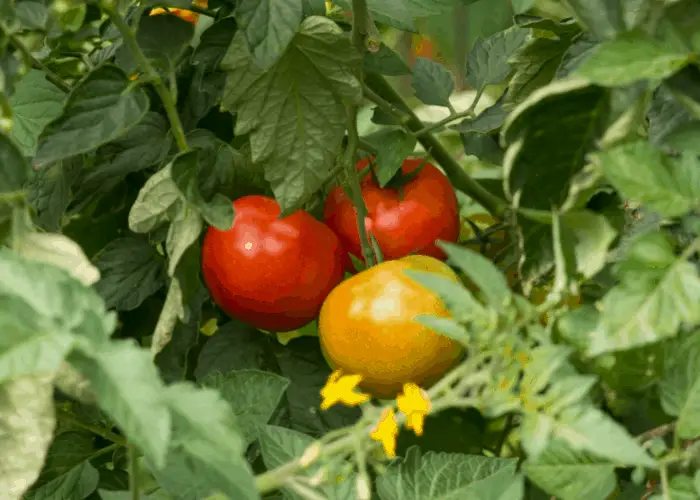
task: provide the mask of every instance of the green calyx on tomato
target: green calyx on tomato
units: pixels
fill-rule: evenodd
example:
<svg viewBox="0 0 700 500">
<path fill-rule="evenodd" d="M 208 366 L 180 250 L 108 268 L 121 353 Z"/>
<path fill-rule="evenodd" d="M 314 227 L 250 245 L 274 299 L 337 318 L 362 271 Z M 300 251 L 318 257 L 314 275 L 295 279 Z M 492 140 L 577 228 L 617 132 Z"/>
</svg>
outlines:
<svg viewBox="0 0 700 500">
<path fill-rule="evenodd" d="M 401 189 L 397 189 L 396 184 L 381 188 L 372 173 L 368 172 L 361 179 L 361 191 L 368 213 L 365 219 L 365 224 L 369 237 L 375 239 L 383 255 L 384 260 L 394 260 L 413 254 L 428 255 L 444 261 L 446 254 L 435 245 L 438 240 L 457 242 L 460 226 L 457 200 L 454 190 L 446 176 L 433 165 L 420 158 L 403 161 L 400 177 Z M 351 199 L 339 185 L 329 192 L 324 209 L 324 221 L 338 236 L 346 252 L 363 262 L 357 222 L 357 213 Z M 370 160 L 366 158 L 356 164 L 357 170 L 361 172 L 369 165 Z M 345 261 L 349 271 L 354 271 L 350 257 Z"/>
<path fill-rule="evenodd" d="M 345 258 L 339 239 L 327 226 L 301 209 L 284 218 L 278 218 L 281 212 L 278 203 L 271 197 L 254 195 L 240 198 L 233 202 L 235 216 L 232 228 L 224 232 L 210 226 L 205 236 L 202 251 L 202 268 L 204 280 L 215 303 L 228 314 L 260 329 L 272 332 L 282 332 L 294 330 L 311 322 L 317 315 L 325 298 L 343 279 Z"/>
</svg>

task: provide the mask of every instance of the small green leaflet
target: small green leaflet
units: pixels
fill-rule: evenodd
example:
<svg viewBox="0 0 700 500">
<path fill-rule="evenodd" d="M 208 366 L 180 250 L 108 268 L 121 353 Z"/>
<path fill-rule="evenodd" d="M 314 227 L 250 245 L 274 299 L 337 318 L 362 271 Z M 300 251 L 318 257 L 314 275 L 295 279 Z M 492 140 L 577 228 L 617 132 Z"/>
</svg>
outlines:
<svg viewBox="0 0 700 500">
<path fill-rule="evenodd" d="M 321 186 L 333 166 L 345 130 L 346 118 L 344 99 L 357 103 L 361 101 L 361 86 L 352 72 L 361 62 L 360 56 L 352 47 L 349 39 L 335 23 L 325 18 L 314 16 L 305 19 L 283 55 L 269 72 L 264 72 L 256 67 L 241 33 L 236 35 L 222 62 L 222 67 L 227 73 L 226 85 L 223 93 L 222 108 L 237 112 L 235 135 L 250 134 L 252 162 L 263 164 L 265 174 L 285 215 L 301 207 Z"/>
<path fill-rule="evenodd" d="M 624 22 L 622 2 L 618 0 L 569 0 L 568 4 L 573 11 L 578 21 L 592 32 L 594 36 L 600 40 L 613 39 L 617 33 L 626 31 L 626 27 Z"/>
<path fill-rule="evenodd" d="M 170 72 L 174 68 L 188 47 L 194 35 L 194 24 L 173 15 L 160 15 L 158 16 L 147 16 L 140 19 L 136 36 L 137 42 L 144 54 L 157 67 Z M 162 42 L 167 39 L 167 43 Z"/>
<path fill-rule="evenodd" d="M 401 166 L 406 157 L 413 152 L 416 145 L 416 140 L 415 136 L 410 135 L 400 129 L 390 131 L 384 136 L 376 156 L 376 174 L 380 187 L 385 187 L 401 168 Z"/>
<path fill-rule="evenodd" d="M 86 460 L 73 468 L 68 472 L 32 491 L 25 496 L 25 500 L 48 500 L 54 498 L 84 500 L 96 490 L 99 479 L 99 472 Z"/>
<path fill-rule="evenodd" d="M 381 43 L 377 52 L 366 52 L 364 56 L 364 71 L 377 73 L 389 76 L 398 76 L 412 73 L 403 58 L 383 43 Z"/>
<path fill-rule="evenodd" d="M 500 83 L 506 79 L 512 70 L 508 61 L 513 54 L 526 40 L 528 36 L 528 30 L 517 27 L 513 27 L 499 32 L 485 39 L 478 38 L 469 52 L 467 63 L 467 80 L 476 90 L 486 85 Z"/>
<path fill-rule="evenodd" d="M 235 18 L 244 33 L 255 64 L 262 70 L 269 70 L 280 58 L 296 34 L 302 20 L 302 0 L 242 0 L 238 5 L 235 12 Z"/>
<path fill-rule="evenodd" d="M 700 435 L 700 423 L 697 416 L 700 411 L 700 335 L 696 331 L 665 346 L 665 352 L 664 375 L 661 384 L 661 404 L 667 414 L 678 417 L 676 432 L 681 439 L 694 439 Z"/>
<path fill-rule="evenodd" d="M 423 57 L 417 57 L 412 68 L 413 77 L 412 84 L 417 98 L 425 104 L 430 105 L 442 106 L 452 108 L 449 99 L 454 89 L 454 81 L 452 73 L 439 63 Z"/>
<path fill-rule="evenodd" d="M 0 169 L 0 193 L 11 193 L 22 189 L 29 176 L 30 168 L 28 163 L 20 150 L 11 138 L 0 132 L 0 158 L 2 158 L 2 169 Z"/>
</svg>

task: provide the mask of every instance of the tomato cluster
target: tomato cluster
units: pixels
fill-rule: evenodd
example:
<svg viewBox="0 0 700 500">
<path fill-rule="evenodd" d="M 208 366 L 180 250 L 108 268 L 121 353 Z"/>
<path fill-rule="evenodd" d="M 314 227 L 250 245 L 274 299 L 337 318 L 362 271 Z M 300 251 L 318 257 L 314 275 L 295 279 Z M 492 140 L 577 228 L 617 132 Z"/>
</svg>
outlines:
<svg viewBox="0 0 700 500">
<path fill-rule="evenodd" d="M 455 191 L 446 176 L 435 166 L 420 159 L 407 159 L 389 184 L 380 188 L 371 158 L 356 163 L 359 172 L 367 171 L 360 180 L 361 193 L 367 209 L 365 223 L 369 246 L 376 243 L 384 261 L 361 272 L 355 270 L 350 256 L 363 261 L 357 212 L 351 199 L 340 186 L 332 187 L 326 199 L 321 222 L 302 209 L 282 218 L 279 205 L 272 197 L 246 196 L 233 202 L 235 216 L 232 228 L 224 231 L 209 227 L 204 239 L 202 253 L 203 277 L 213 299 L 226 313 L 262 330 L 270 332 L 287 332 L 298 329 L 317 318 L 320 344 L 329 365 L 344 372 L 362 374 L 362 388 L 378 397 L 393 397 L 407 380 L 425 386 L 438 379 L 459 359 L 463 351 L 459 344 L 414 321 L 417 315 L 445 316 L 449 314 L 438 297 L 405 274 L 406 270 L 428 271 L 456 281 L 460 279 L 443 261 L 447 255 L 436 245 L 437 241 L 460 242 L 495 259 L 508 245 L 507 234 L 489 214 L 476 214 L 461 222 Z M 346 273 L 355 274 L 343 282 Z"/>
</svg>

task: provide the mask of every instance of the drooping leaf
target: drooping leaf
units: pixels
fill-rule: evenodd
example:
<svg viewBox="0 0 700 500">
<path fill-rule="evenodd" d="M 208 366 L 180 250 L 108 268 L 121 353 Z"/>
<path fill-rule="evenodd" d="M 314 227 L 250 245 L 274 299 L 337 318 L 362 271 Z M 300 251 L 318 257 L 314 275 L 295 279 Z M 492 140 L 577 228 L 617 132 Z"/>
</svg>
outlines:
<svg viewBox="0 0 700 500">
<path fill-rule="evenodd" d="M 225 109 L 236 110 L 236 135 L 250 134 L 252 161 L 263 164 L 267 178 L 285 215 L 300 207 L 320 187 L 333 165 L 345 128 L 345 109 L 343 98 L 358 103 L 361 96 L 360 86 L 352 71 L 361 60 L 340 28 L 330 20 L 318 17 L 309 17 L 302 22 L 300 29 L 274 68 L 267 72 L 257 69 L 242 37 L 236 35 L 221 65 L 228 73 L 222 104 Z"/>
<path fill-rule="evenodd" d="M 120 340 L 87 347 L 73 353 L 69 358 L 69 362 L 87 378 L 97 396 L 99 405 L 129 437 L 130 442 L 139 447 L 149 459 L 160 466 L 164 465 L 171 434 L 171 418 L 164 396 L 163 384 L 148 352 L 138 346 L 131 340 Z"/>
<path fill-rule="evenodd" d="M 23 376 L 0 384 L 0 442 L 3 452 L 0 456 L 0 489 L 7 500 L 21 500 L 25 493 L 39 476 L 51 441 L 56 423 L 54 414 L 53 387 L 50 376 L 42 375 Z M 24 418 L 16 418 L 20 414 Z"/>
<path fill-rule="evenodd" d="M 377 179 L 379 182 L 380 187 L 385 187 L 398 171 L 401 167 L 403 162 L 409 154 L 413 152 L 416 144 L 416 138 L 400 129 L 396 129 L 391 131 L 385 135 L 377 153 L 375 162 Z"/>
<path fill-rule="evenodd" d="M 564 55 L 570 45 L 570 41 L 565 38 L 554 39 L 546 38 L 533 38 L 522 45 L 509 60 L 515 71 L 509 83 L 506 93 L 508 103 L 516 103 L 521 102 L 536 90 L 551 82 L 554 77 Z"/>
<path fill-rule="evenodd" d="M 187 204 L 180 204 L 179 209 L 174 215 L 166 237 L 166 250 L 169 256 L 168 265 L 168 274 L 172 277 L 174 276 L 178 265 L 188 249 L 195 243 L 202 231 L 204 224 L 201 215 L 195 210 Z M 232 207 L 230 201 L 227 206 Z"/>
<path fill-rule="evenodd" d="M 241 370 L 224 374 L 217 372 L 211 373 L 200 381 L 202 385 L 216 389 L 220 392 L 222 398 L 229 403 L 236 416 L 236 420 L 247 445 L 257 438 L 262 426 L 266 425 L 279 403 L 289 383 L 286 379 L 272 373 L 253 370 Z"/>
<path fill-rule="evenodd" d="M 425 104 L 439 106 L 450 107 L 450 97 L 454 89 L 454 81 L 452 73 L 443 65 L 427 58 L 417 57 L 412 68 L 412 84 L 417 98 Z"/>
<path fill-rule="evenodd" d="M 467 80 L 476 90 L 486 85 L 500 83 L 507 78 L 511 71 L 509 60 L 512 55 L 527 39 L 528 31 L 517 27 L 512 27 L 497 33 L 485 39 L 477 39 L 469 53 L 467 63 Z"/>
<path fill-rule="evenodd" d="M 43 71 L 32 69 L 19 82 L 9 100 L 13 113 L 13 125 L 10 136 L 21 149 L 23 155 L 29 157 L 35 155 L 37 144 L 37 140 L 46 125 L 61 115 L 66 93 L 47 80 Z M 19 5 L 27 5 L 27 1 Z"/>
<path fill-rule="evenodd" d="M 554 82 L 536 91 L 510 113 L 501 131 L 501 141 L 508 148 L 504 163 L 506 191 L 516 206 L 548 210 L 563 203 L 568 194 L 572 176 L 583 168 L 587 152 L 594 147 L 596 139 L 603 133 L 609 108 L 608 93 L 602 88 L 590 85 L 579 79 L 568 79 Z"/>
<path fill-rule="evenodd" d="M 236 19 L 244 33 L 254 61 L 260 70 L 268 70 L 278 61 L 296 34 L 302 20 L 302 0 L 244 0 L 238 4 L 235 15 Z"/>
<path fill-rule="evenodd" d="M 141 87 L 130 87 L 130 81 L 122 71 L 114 66 L 104 65 L 91 73 L 72 91 L 67 100 L 63 113 L 59 118 L 47 125 L 40 136 L 35 161 L 39 165 L 90 151 L 101 145 L 125 135 L 130 129 L 142 120 L 148 111 L 149 98 Z"/>
<path fill-rule="evenodd" d="M 685 155 L 680 159 L 669 158 L 645 141 L 635 141 L 597 154 L 596 159 L 607 178 L 624 197 L 645 204 L 651 209 L 670 217 L 683 215 L 692 209 L 700 206 L 700 162 L 692 155 Z"/>
<path fill-rule="evenodd" d="M 97 258 L 97 264 L 102 276 L 95 288 L 105 301 L 106 307 L 120 311 L 128 311 L 136 308 L 142 304 L 144 300 L 159 290 L 165 285 L 164 276 L 164 260 L 148 242 L 147 238 L 128 236 L 116 239 L 101 251 Z"/>
<path fill-rule="evenodd" d="M 168 165 L 150 177 L 142 187 L 135 202 L 132 206 L 129 215 L 129 227 L 133 232 L 144 233 L 154 230 L 168 220 L 170 214 L 181 199 L 182 195 L 171 176 L 171 164 Z"/>
<path fill-rule="evenodd" d="M 687 63 L 689 54 L 669 45 L 650 38 L 635 37 L 629 36 L 604 43 L 593 49 L 587 58 L 575 71 L 575 75 L 586 79 L 592 83 L 605 86 L 624 86 L 640 80 L 648 79 L 661 80 L 675 73 Z"/>
</svg>

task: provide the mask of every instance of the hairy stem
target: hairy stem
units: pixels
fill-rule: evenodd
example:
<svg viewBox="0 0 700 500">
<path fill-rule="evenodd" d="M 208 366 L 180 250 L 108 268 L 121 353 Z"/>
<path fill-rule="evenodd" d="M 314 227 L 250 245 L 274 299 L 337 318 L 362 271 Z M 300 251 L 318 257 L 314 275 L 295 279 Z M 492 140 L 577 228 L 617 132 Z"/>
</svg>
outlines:
<svg viewBox="0 0 700 500">
<path fill-rule="evenodd" d="M 475 200 L 493 215 L 502 218 L 508 206 L 506 201 L 491 193 L 468 175 L 435 136 L 430 133 L 424 133 L 416 138 L 432 156 L 444 170 L 454 186 Z M 382 75 L 368 74 L 365 81 L 370 88 L 385 101 L 405 104 L 403 99 Z M 418 117 L 411 111 L 406 125 L 408 129 L 415 133 L 424 129 L 424 125 Z"/>
<path fill-rule="evenodd" d="M 147 79 L 153 86 L 163 103 L 177 144 L 180 151 L 184 151 L 189 150 L 184 131 L 173 96 L 170 92 L 160 76 L 153 67 L 136 42 L 135 34 L 118 11 L 110 8 L 107 12 L 110 18 L 121 34 L 128 49 L 136 60 L 139 67 Z"/>
</svg>

